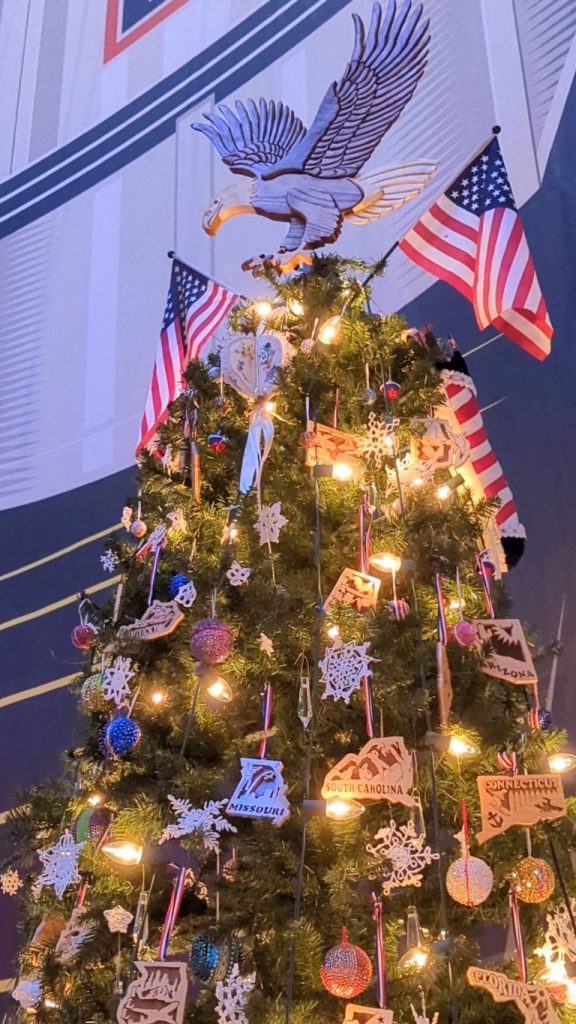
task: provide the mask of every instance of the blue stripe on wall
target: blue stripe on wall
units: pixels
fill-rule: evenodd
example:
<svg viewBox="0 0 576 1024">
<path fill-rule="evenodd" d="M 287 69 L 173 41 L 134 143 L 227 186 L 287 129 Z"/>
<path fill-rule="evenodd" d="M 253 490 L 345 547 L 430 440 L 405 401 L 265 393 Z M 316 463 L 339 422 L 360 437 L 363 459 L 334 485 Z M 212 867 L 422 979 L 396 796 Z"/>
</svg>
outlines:
<svg viewBox="0 0 576 1024">
<path fill-rule="evenodd" d="M 214 93 L 219 101 L 299 43 L 324 22 L 349 4 L 352 0 L 326 0 L 300 22 L 277 38 L 273 38 L 269 46 L 250 60 L 255 41 L 244 42 L 207 72 L 198 74 L 194 87 L 190 82 L 111 136 L 101 141 L 95 153 L 85 152 L 69 164 L 58 168 L 50 175 L 19 194 L 7 199 L 0 207 L 0 214 L 9 213 L 39 195 L 38 200 L 0 223 L 0 237 L 5 237 L 60 206 L 93 186 L 156 146 L 175 133 L 177 120 L 185 111 Z M 290 24 L 294 17 L 294 7 L 289 7 L 270 25 L 264 27 L 257 37 L 259 45 Z M 206 60 L 208 50 L 188 64 L 199 70 Z M 318 0 L 298 0 L 298 10 L 315 5 Z M 119 147 L 124 146 L 119 152 L 114 152 L 105 160 L 95 164 L 95 160 Z M 62 187 L 46 196 L 45 191 L 61 183 Z M 218 84 L 214 82 L 228 71 L 232 72 Z M 169 88 L 165 79 L 163 93 Z M 73 180 L 69 180 L 73 174 L 79 175 Z M 246 24 L 242 22 L 236 32 Z"/>
</svg>

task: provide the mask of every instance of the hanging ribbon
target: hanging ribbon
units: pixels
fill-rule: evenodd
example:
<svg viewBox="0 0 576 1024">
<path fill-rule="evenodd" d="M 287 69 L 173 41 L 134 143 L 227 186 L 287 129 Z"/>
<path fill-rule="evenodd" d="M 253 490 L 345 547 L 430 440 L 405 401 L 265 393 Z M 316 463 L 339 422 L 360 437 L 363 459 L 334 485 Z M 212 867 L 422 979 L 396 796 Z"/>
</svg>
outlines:
<svg viewBox="0 0 576 1024">
<path fill-rule="evenodd" d="M 333 413 L 333 421 L 332 425 L 334 429 L 338 429 L 338 424 L 340 401 L 340 388 L 337 386 L 335 394 L 335 401 Z"/>
<path fill-rule="evenodd" d="M 372 917 L 375 923 L 376 935 L 376 954 L 377 976 L 377 992 L 378 1004 L 380 1008 L 385 1008 L 387 1004 L 387 987 L 385 954 L 382 925 L 382 900 L 378 899 L 375 893 L 372 893 L 373 911 Z"/>
<path fill-rule="evenodd" d="M 265 408 L 265 403 L 261 401 L 255 404 L 250 418 L 248 432 L 241 469 L 239 488 L 242 494 L 248 494 L 254 483 L 259 489 L 262 470 L 271 448 L 274 435 L 274 426 L 272 418 Z"/>
<path fill-rule="evenodd" d="M 483 589 L 486 609 L 489 617 L 494 619 L 494 608 L 491 595 L 491 582 L 493 566 L 490 562 L 486 560 L 484 553 L 480 553 L 477 557 L 477 570 L 481 580 Z"/>
<path fill-rule="evenodd" d="M 496 756 L 496 760 L 499 766 L 502 771 L 507 771 L 515 775 L 518 771 L 518 758 L 516 752 L 510 752 L 504 751 L 498 753 Z"/>
<path fill-rule="evenodd" d="M 374 738 L 374 719 L 372 693 L 371 681 L 369 676 L 364 676 L 362 679 L 364 702 L 365 706 L 365 712 L 366 732 L 369 739 Z"/>
<path fill-rule="evenodd" d="M 462 830 L 462 849 L 465 871 L 465 876 L 467 903 L 468 906 L 472 906 L 473 902 L 471 898 L 469 870 L 469 857 L 470 835 L 467 807 L 466 801 L 463 798 L 461 802 Z"/>
<path fill-rule="evenodd" d="M 150 578 L 150 583 L 148 597 L 148 606 L 150 606 L 153 600 L 154 586 L 159 563 L 162 553 L 164 545 L 159 545 L 154 554 L 154 558 Z"/>
<path fill-rule="evenodd" d="M 516 894 L 511 890 L 509 896 L 509 902 L 511 913 L 511 922 L 517 951 L 520 980 L 525 983 L 528 979 L 526 955 L 520 917 L 520 911 Z"/>
<path fill-rule="evenodd" d="M 188 871 L 187 867 L 180 867 L 174 882 L 172 894 L 164 922 L 158 952 L 158 959 L 163 961 L 166 957 L 168 948 L 172 932 L 180 910 Z"/>
<path fill-rule="evenodd" d="M 442 585 L 442 577 L 440 573 L 435 573 L 435 586 L 437 598 L 437 618 L 438 640 L 445 647 L 448 639 L 448 631 L 447 622 Z"/>
<path fill-rule="evenodd" d="M 263 736 L 260 744 L 259 753 L 260 758 L 265 758 L 268 736 L 272 717 L 273 697 L 273 693 L 271 684 L 267 683 L 263 696 Z"/>
</svg>

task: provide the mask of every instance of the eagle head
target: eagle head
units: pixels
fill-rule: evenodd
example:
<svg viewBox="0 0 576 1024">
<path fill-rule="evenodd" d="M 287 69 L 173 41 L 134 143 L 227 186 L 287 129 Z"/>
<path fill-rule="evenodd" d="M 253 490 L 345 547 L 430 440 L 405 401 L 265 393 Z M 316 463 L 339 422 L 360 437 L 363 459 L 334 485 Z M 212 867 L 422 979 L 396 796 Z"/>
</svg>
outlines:
<svg viewBox="0 0 576 1024">
<path fill-rule="evenodd" d="M 251 203 L 253 181 L 243 177 L 236 183 L 220 190 L 212 199 L 205 211 L 203 217 L 203 228 L 209 235 L 214 236 L 225 221 L 239 214 L 253 213 L 257 212 Z"/>
</svg>

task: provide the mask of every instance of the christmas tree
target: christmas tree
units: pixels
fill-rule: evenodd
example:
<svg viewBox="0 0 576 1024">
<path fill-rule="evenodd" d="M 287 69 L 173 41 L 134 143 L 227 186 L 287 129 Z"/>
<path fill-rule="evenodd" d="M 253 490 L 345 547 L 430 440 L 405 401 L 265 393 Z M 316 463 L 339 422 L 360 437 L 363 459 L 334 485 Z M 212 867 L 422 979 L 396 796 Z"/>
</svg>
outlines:
<svg viewBox="0 0 576 1024">
<path fill-rule="evenodd" d="M 369 280 L 383 269 L 327 256 L 290 275 L 268 272 L 269 301 L 237 303 L 216 353 L 187 367 L 185 392 L 171 407 L 154 451 L 141 454 L 138 495 L 123 511 L 123 529 L 109 542 L 107 557 L 123 578 L 112 601 L 101 608 L 84 600 L 72 641 L 87 652 L 76 690 L 86 726 L 82 746 L 70 752 L 63 777 L 25 793 L 13 818 L 16 856 L 0 877 L 22 902 L 23 936 L 15 1012 L 48 1024 L 105 1024 L 117 1020 L 269 1024 L 353 1021 L 516 1023 L 521 1005 L 526 1019 L 553 1021 L 572 990 L 564 966 L 575 946 L 569 862 L 571 832 L 559 781 L 546 760 L 564 745 L 534 701 L 530 650 L 513 620 L 495 618 L 507 608 L 500 577 L 505 552 L 485 552 L 498 503 L 473 500 L 462 479 L 470 447 L 446 417 L 446 381 L 464 376 L 454 345 L 371 310 Z M 504 944 L 484 942 L 486 923 L 515 924 L 516 945 L 493 970 L 521 981 L 511 991 L 494 975 L 466 976 Z M 542 943 L 543 903 L 552 914 L 544 961 L 525 957 Z M 535 992 L 523 985 L 548 966 Z M 505 677 L 510 664 L 524 674 Z"/>
</svg>

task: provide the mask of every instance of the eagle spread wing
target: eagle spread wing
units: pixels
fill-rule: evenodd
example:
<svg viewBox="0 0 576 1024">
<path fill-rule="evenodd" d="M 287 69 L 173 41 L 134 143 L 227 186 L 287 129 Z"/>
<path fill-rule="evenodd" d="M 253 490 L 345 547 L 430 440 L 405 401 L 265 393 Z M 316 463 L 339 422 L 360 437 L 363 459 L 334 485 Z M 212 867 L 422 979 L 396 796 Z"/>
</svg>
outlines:
<svg viewBox="0 0 576 1024">
<path fill-rule="evenodd" d="M 292 149 L 307 133 L 302 122 L 288 106 L 281 102 L 260 100 L 257 106 L 253 100 L 248 100 L 246 105 L 237 100 L 234 112 L 224 104 L 219 107 L 219 114 L 204 114 L 210 124 L 196 123 L 192 126 L 207 136 L 212 142 L 224 161 L 233 172 L 257 177 L 268 171 Z"/>
<path fill-rule="evenodd" d="M 374 4 L 370 26 L 367 35 L 361 19 L 354 13 L 355 43 L 351 59 L 339 83 L 333 83 L 327 91 L 312 125 L 306 135 L 272 171 L 274 175 L 289 169 L 324 178 L 333 178 L 356 175 L 409 101 L 426 66 L 429 39 L 428 20 L 422 21 L 422 5 L 412 9 L 410 0 L 405 0 L 398 12 L 396 0 L 390 0 L 384 16 L 379 2 Z"/>
</svg>

